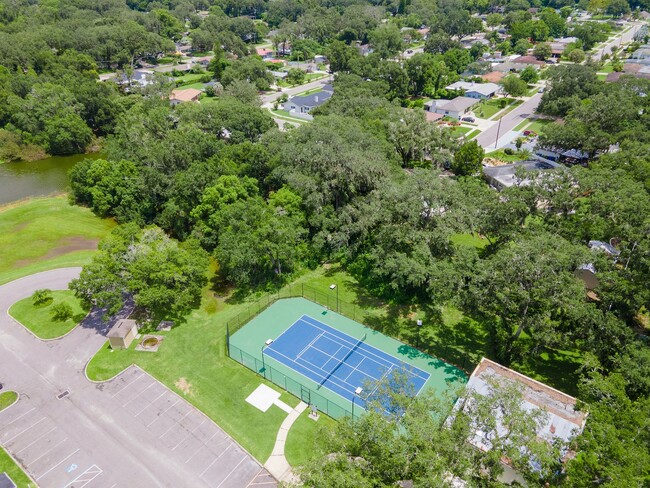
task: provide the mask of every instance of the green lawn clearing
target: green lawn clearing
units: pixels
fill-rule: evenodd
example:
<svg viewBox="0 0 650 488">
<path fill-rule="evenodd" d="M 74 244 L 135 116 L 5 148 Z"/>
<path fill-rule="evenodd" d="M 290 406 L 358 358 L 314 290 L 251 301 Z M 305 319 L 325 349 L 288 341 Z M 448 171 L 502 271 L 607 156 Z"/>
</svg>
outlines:
<svg viewBox="0 0 650 488">
<path fill-rule="evenodd" d="M 182 87 L 182 89 L 191 89 L 204 90 L 205 86 L 205 84 L 201 82 L 197 82 L 197 83 L 184 84 Z"/>
<path fill-rule="evenodd" d="M 519 124 L 514 128 L 515 131 L 526 130 L 530 130 L 536 132 L 534 133 L 540 134 L 543 128 L 556 122 L 552 119 L 546 119 L 538 118 L 536 119 L 526 119 Z"/>
<path fill-rule="evenodd" d="M 98 241 L 109 233 L 114 224 L 112 220 L 96 218 L 89 209 L 70 205 L 65 196 L 50 198 L 39 198 L 13 204 L 0 208 L 0 280 L 0 284 L 37 272 L 60 267 L 79 266 L 88 263 L 97 246 Z"/>
<path fill-rule="evenodd" d="M 486 154 L 485 157 L 492 158 L 508 162 L 513 162 L 525 160 L 530 157 L 530 153 L 524 152 L 516 152 L 511 155 L 507 154 L 501 149 Z"/>
<path fill-rule="evenodd" d="M 82 305 L 79 299 L 75 297 L 73 292 L 69 290 L 51 291 L 51 299 L 39 305 L 34 305 L 32 298 L 28 297 L 17 302 L 9 308 L 9 314 L 38 337 L 42 339 L 52 339 L 65 335 L 77 325 L 85 317 L 88 312 Z M 73 313 L 73 317 L 64 321 L 56 320 L 52 317 L 54 307 L 61 303 L 67 303 L 72 309 Z"/>
<path fill-rule="evenodd" d="M 499 120 L 517 107 L 523 103 L 523 101 L 521 100 L 516 100 L 495 116 L 492 120 Z"/>
<path fill-rule="evenodd" d="M 318 93 L 322 91 L 322 88 L 320 87 L 316 87 L 318 88 L 315 88 L 301 92 L 293 96 L 306 96 L 311 94 Z"/>
<path fill-rule="evenodd" d="M 309 120 L 305 119 L 298 118 L 291 115 L 288 111 L 284 110 L 270 110 L 274 116 L 281 119 L 293 122 L 300 123 L 310 122 Z"/>
<path fill-rule="evenodd" d="M 462 246 L 474 247 L 479 250 L 484 248 L 489 245 L 488 239 L 481 237 L 476 234 L 462 233 L 451 235 L 451 240 L 454 244 Z"/>
<path fill-rule="evenodd" d="M 200 80 L 207 74 L 205 73 L 199 73 L 197 74 L 191 73 L 177 77 L 173 78 L 177 85 L 177 86 L 181 86 L 185 87 L 185 85 L 198 82 Z"/>
<path fill-rule="evenodd" d="M 8 454 L 5 450 L 0 447 L 0 473 L 6 472 L 14 482 L 18 488 L 33 488 L 37 486 L 24 472 Z"/>
<path fill-rule="evenodd" d="M 289 431 L 285 446 L 285 457 L 292 466 L 300 466 L 320 454 L 320 440 L 325 429 L 331 429 L 336 422 L 324 415 L 320 415 L 319 419 L 315 421 L 309 418 L 310 409 L 306 409 L 297 419 Z"/>
<path fill-rule="evenodd" d="M 13 391 L 5 391 L 0 394 L 0 411 L 1 411 L 10 406 L 16 402 L 18 398 L 18 394 Z"/>
<path fill-rule="evenodd" d="M 475 137 L 481 133 L 481 131 L 477 129 L 475 129 L 465 135 L 465 138 L 469 140 Z"/>
<path fill-rule="evenodd" d="M 472 128 L 469 127 L 455 126 L 449 129 L 454 137 L 459 138 L 462 136 L 464 136 L 469 133 L 472 132 Z"/>
<path fill-rule="evenodd" d="M 494 99 L 483 100 L 472 109 L 474 113 L 477 117 L 485 119 L 489 119 L 497 113 L 502 110 L 510 104 L 515 101 L 515 99 L 509 98 L 492 98 Z M 507 105 L 502 106 L 504 99 L 506 104 Z"/>
</svg>

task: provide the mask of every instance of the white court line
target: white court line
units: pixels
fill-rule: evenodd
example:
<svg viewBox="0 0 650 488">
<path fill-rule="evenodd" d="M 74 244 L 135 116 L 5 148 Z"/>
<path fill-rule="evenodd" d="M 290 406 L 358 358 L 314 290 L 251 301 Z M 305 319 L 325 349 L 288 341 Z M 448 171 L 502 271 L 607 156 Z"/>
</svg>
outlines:
<svg viewBox="0 0 650 488">
<path fill-rule="evenodd" d="M 244 457 L 242 457 L 241 461 L 236 465 L 224 479 L 216 488 L 219 488 L 232 474 L 242 463 L 242 462 L 246 460 L 248 456 L 245 453 Z"/>
<path fill-rule="evenodd" d="M 53 446 L 38 457 L 35 459 L 31 461 L 31 465 L 35 463 L 43 457 L 45 456 L 60 445 L 64 443 L 69 439 L 67 437 L 55 445 Z"/>
<path fill-rule="evenodd" d="M 176 398 L 174 402 L 165 410 L 161 413 L 161 415 L 156 417 L 153 421 L 148 424 L 146 424 L 147 429 L 148 428 L 159 419 L 162 418 L 163 415 L 177 404 L 180 400 L 179 398 Z"/>
<path fill-rule="evenodd" d="M 35 478 L 35 481 L 37 481 L 46 475 L 54 469 L 59 466 L 68 459 L 78 452 L 79 452 L 80 449 L 76 449 L 76 450 L 61 460 L 61 461 L 39 476 Z"/>
<path fill-rule="evenodd" d="M 52 428 L 52 429 L 38 437 L 34 441 L 30 443 L 26 446 L 21 449 L 21 450 L 16 452 L 16 455 L 28 448 L 46 435 L 57 429 L 56 425 L 55 427 Z"/>
<path fill-rule="evenodd" d="M 9 427 L 10 425 L 18 420 L 36 409 L 36 407 L 33 407 L 33 408 L 27 411 L 20 415 L 10 422 L 3 427 L 3 429 Z"/>
<path fill-rule="evenodd" d="M 146 373 L 142 372 L 141 373 L 141 374 L 133 380 L 125 385 L 112 395 L 113 398 L 129 386 L 136 382 L 139 379 Z"/>
<path fill-rule="evenodd" d="M 377 383 L 373 389 L 366 397 L 366 398 L 370 398 L 376 391 L 378 388 L 380 383 L 389 373 L 392 369 L 392 366 L 385 371 L 385 372 L 382 377 Z"/>
<path fill-rule="evenodd" d="M 41 422 L 47 418 L 43 416 L 40 420 L 33 424 L 32 424 L 19 433 L 15 435 L 11 438 L 3 442 L 6 445 L 24 433 L 28 430 L 37 425 Z"/>
<path fill-rule="evenodd" d="M 200 477 L 202 477 L 209 468 L 226 452 L 232 447 L 233 443 L 230 443 L 214 460 L 200 473 Z"/>
<path fill-rule="evenodd" d="M 319 338 L 323 336 L 323 332 L 322 332 L 311 341 L 308 345 L 304 347 L 302 351 L 296 356 L 296 358 L 300 358 L 304 352 L 310 348 Z"/>
<path fill-rule="evenodd" d="M 359 350 L 363 351 L 366 356 L 371 355 L 389 364 L 385 366 L 404 364 L 410 366 L 411 368 L 424 373 L 427 377 L 423 377 L 418 374 L 413 374 L 413 376 L 417 376 L 426 381 L 430 378 L 430 374 L 413 365 L 400 360 L 394 356 L 371 345 L 366 343 L 361 343 L 359 346 Z M 300 320 L 302 320 L 311 326 L 329 334 L 339 340 L 354 345 L 354 343 L 343 337 L 341 337 L 309 321 L 304 319 L 304 317 L 325 326 L 338 333 L 354 339 L 347 334 L 325 324 L 307 315 L 303 315 Z M 374 349 L 391 358 L 391 361 L 371 351 L 364 348 L 364 346 Z"/>
<path fill-rule="evenodd" d="M 103 470 L 96 465 L 92 465 L 91 467 L 87 469 L 87 470 L 65 486 L 64 488 L 82 488 L 92 481 L 96 478 L 103 473 Z M 82 479 L 82 477 L 88 475 L 95 475 L 86 479 Z M 81 482 L 85 482 L 86 482 L 80 485 L 76 485 L 73 483 Z M 97 470 L 92 471 L 94 467 Z"/>
</svg>

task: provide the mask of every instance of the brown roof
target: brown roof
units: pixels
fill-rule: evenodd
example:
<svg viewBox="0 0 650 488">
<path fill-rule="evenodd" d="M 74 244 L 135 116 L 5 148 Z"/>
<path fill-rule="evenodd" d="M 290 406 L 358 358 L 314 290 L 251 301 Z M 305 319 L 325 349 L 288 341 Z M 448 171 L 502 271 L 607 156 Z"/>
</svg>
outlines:
<svg viewBox="0 0 650 488">
<path fill-rule="evenodd" d="M 612 72 L 607 75 L 606 82 L 615 82 L 619 81 L 621 77 L 626 75 L 631 76 L 638 78 L 650 79 L 650 73 L 630 71 L 626 72 Z"/>
<path fill-rule="evenodd" d="M 425 111 L 425 116 L 427 121 L 432 122 L 434 122 L 443 118 L 444 116 L 441 114 L 436 113 L 427 111 Z"/>
<path fill-rule="evenodd" d="M 505 75 L 503 72 L 497 71 L 493 71 L 486 74 L 482 75 L 481 74 L 481 78 L 489 82 L 494 83 L 499 83 Z"/>
<path fill-rule="evenodd" d="M 113 338 L 125 338 L 128 334 L 136 325 L 136 321 L 129 319 L 121 319 L 111 328 L 106 337 Z"/>
<path fill-rule="evenodd" d="M 529 64 L 542 65 L 546 64 L 544 62 L 537 59 L 533 56 L 520 56 L 512 60 L 513 63 L 524 64 Z"/>
<path fill-rule="evenodd" d="M 170 99 L 172 100 L 176 100 L 181 102 L 185 102 L 192 101 L 196 100 L 202 92 L 200 90 L 192 88 L 178 90 L 177 89 L 173 90 Z"/>
</svg>

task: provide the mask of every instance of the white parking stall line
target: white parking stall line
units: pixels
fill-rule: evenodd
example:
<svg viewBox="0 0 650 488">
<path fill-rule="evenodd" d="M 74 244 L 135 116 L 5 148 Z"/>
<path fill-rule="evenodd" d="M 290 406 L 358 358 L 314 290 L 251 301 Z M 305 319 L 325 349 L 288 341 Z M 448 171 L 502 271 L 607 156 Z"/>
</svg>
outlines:
<svg viewBox="0 0 650 488">
<path fill-rule="evenodd" d="M 163 417 L 167 412 L 169 410 L 175 406 L 180 400 L 181 399 L 176 399 L 176 401 L 172 404 L 164 411 L 163 411 L 161 415 L 157 416 L 156 416 L 154 420 L 148 424 L 146 424 L 147 429 L 148 428 L 159 419 Z"/>
<path fill-rule="evenodd" d="M 143 389 L 136 395 L 130 398 L 127 402 L 123 404 L 123 406 L 127 406 L 126 405 L 142 395 L 145 391 L 152 387 L 155 383 L 152 382 L 152 383 L 147 386 L 147 387 Z"/>
<path fill-rule="evenodd" d="M 168 392 L 164 391 L 162 393 L 151 402 L 150 402 L 135 415 L 136 417 L 146 410 L 148 408 L 156 401 Z"/>
<path fill-rule="evenodd" d="M 47 418 L 43 417 L 38 421 L 36 423 L 32 424 L 11 438 L 5 441 L 4 440 L 4 445 L 7 445 L 12 441 L 21 435 L 37 425 L 41 422 Z"/>
<path fill-rule="evenodd" d="M 145 373 L 143 371 L 140 375 L 130 382 L 125 385 L 112 395 L 112 397 L 114 397 L 141 378 Z"/>
<path fill-rule="evenodd" d="M 75 454 L 81 450 L 77 449 L 64 458 L 58 463 L 39 476 L 35 478 L 35 481 L 37 481 L 45 476 L 53 470 L 59 466 Z"/>
<path fill-rule="evenodd" d="M 235 471 L 247 458 L 247 457 L 245 454 L 240 461 L 230 472 L 224 479 L 216 488 L 218 488 L 223 485 L 223 484 Z"/>
<path fill-rule="evenodd" d="M 35 463 L 43 457 L 48 454 L 59 446 L 64 443 L 69 439 L 67 437 L 43 453 L 38 457 L 31 461 L 31 465 Z"/>
<path fill-rule="evenodd" d="M 221 453 L 221 454 L 214 459 L 213 460 L 200 474 L 200 477 L 202 477 L 212 465 L 222 456 L 231 448 L 233 444 L 231 442 Z"/>
<path fill-rule="evenodd" d="M 8 427 L 12 424 L 26 415 L 30 413 L 36 409 L 36 407 L 34 407 L 20 415 L 13 420 L 7 424 L 3 426 L 3 428 L 7 428 Z"/>
<path fill-rule="evenodd" d="M 82 488 L 104 472 L 103 470 L 96 465 L 93 465 L 81 474 L 71 482 L 64 486 L 64 488 Z"/>
<path fill-rule="evenodd" d="M 16 455 L 20 453 L 31 446 L 37 442 L 45 436 L 49 434 L 53 431 L 57 429 L 57 427 L 56 426 L 39 436 L 33 441 L 24 447 L 20 450 L 16 452 Z"/>
</svg>

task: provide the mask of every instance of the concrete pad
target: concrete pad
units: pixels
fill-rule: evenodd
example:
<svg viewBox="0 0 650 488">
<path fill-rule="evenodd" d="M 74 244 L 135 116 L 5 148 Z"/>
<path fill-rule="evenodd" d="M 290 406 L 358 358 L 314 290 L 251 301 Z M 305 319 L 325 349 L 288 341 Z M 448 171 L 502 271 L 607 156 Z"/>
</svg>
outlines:
<svg viewBox="0 0 650 488">
<path fill-rule="evenodd" d="M 274 402 L 280 398 L 281 394 L 273 389 L 264 384 L 260 384 L 246 399 L 247 402 L 265 413 L 274 403 Z"/>
</svg>

